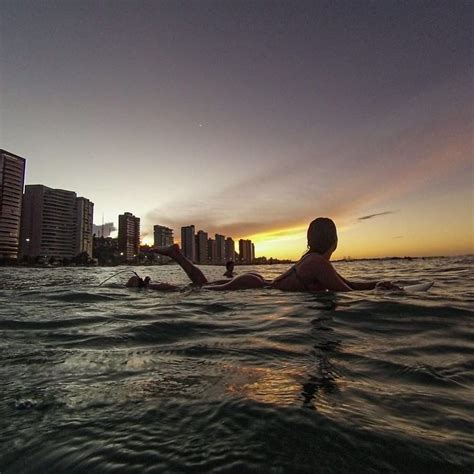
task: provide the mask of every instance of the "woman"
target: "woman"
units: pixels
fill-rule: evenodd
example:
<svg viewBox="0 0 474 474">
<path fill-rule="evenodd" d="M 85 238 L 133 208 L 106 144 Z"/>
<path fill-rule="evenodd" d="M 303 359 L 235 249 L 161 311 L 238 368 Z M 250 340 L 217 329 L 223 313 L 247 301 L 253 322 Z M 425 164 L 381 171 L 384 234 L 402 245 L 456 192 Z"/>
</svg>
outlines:
<svg viewBox="0 0 474 474">
<path fill-rule="evenodd" d="M 177 244 L 167 247 L 156 247 L 151 251 L 171 258 L 179 264 L 191 280 L 194 285 L 207 289 L 219 291 L 247 289 L 264 287 L 288 291 L 295 291 L 318 292 L 327 290 L 335 291 L 369 290 L 379 287 L 386 289 L 400 289 L 389 282 L 381 281 L 359 282 L 349 281 L 338 274 L 330 262 L 331 255 L 336 250 L 338 241 L 336 227 L 333 221 L 327 218 L 316 218 L 309 226 L 307 233 L 308 250 L 299 261 L 288 270 L 272 281 L 266 280 L 258 273 L 246 273 L 239 275 L 228 281 L 209 282 L 200 269 L 184 256 Z M 179 290 L 179 287 L 165 283 L 149 283 L 146 287 L 159 290 Z M 134 287 L 140 286 L 138 277 L 132 277 L 126 285 Z"/>
</svg>

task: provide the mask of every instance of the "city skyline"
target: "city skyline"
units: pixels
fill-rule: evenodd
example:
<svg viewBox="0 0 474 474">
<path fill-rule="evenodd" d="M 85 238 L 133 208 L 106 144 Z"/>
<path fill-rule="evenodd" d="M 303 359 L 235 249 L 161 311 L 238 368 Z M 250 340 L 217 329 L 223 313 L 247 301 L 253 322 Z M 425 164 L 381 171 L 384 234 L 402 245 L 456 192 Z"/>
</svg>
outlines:
<svg viewBox="0 0 474 474">
<path fill-rule="evenodd" d="M 118 225 L 116 229 L 114 222 L 110 222 L 102 224 L 92 224 L 92 220 L 88 224 L 91 230 L 90 234 L 96 236 L 94 230 L 101 230 L 102 227 L 107 230 L 107 236 L 112 235 L 113 238 L 120 240 L 120 218 L 129 216 L 138 221 L 138 229 L 135 233 L 135 238 L 132 250 L 126 249 L 126 244 L 119 244 L 119 250 L 123 256 L 127 252 L 126 260 L 133 260 L 139 252 L 139 245 L 155 245 L 156 238 L 149 237 L 148 230 L 145 234 L 145 239 L 140 230 L 140 217 L 135 217 L 131 212 L 125 212 L 117 217 Z M 239 238 L 239 243 L 244 242 L 250 242 L 251 250 L 245 250 L 246 254 L 253 255 L 249 260 L 247 257 L 239 257 L 247 261 L 253 261 L 254 257 L 268 256 L 263 252 L 259 252 L 260 256 L 256 254 L 255 243 L 248 239 Z M 197 236 L 204 231 L 200 230 L 194 234 L 196 240 L 192 239 L 195 249 L 193 255 L 186 255 L 197 263 L 206 263 L 197 258 Z M 76 194 L 74 191 L 59 189 L 52 189 L 44 185 L 35 185 L 25 184 L 25 193 L 27 188 L 45 188 L 57 192 Z M 25 159 L 3 149 L 4 156 L 8 156 L 23 160 L 23 174 L 27 168 Z M 370 215 L 359 218 L 360 221 L 368 220 L 377 217 L 392 213 L 392 210 L 378 214 Z M 182 246 L 183 238 L 183 229 L 197 229 L 193 224 L 186 226 L 181 226 L 181 239 L 178 239 L 178 243 Z M 92 240 L 90 240 L 84 248 L 78 247 L 92 256 Z M 174 230 L 160 224 L 152 224 L 153 229 L 159 228 L 166 229 L 173 234 Z M 212 263 L 217 264 L 225 264 L 223 259 L 218 257 L 216 258 L 211 258 Z M 338 255 L 337 258 L 352 258 L 351 254 L 345 255 Z M 223 245 L 225 245 L 225 236 L 215 233 L 216 239 L 220 237 L 224 238 Z M 293 229 L 296 231 L 306 231 L 306 226 L 299 229 Z M 167 246 L 175 241 L 171 240 L 166 242 Z M 89 202 L 89 200 L 80 197 L 76 200 L 84 200 Z M 368 258 L 363 256 L 357 256 L 354 258 Z M 434 255 L 426 254 L 420 256 L 436 256 Z M 401 255 L 386 255 L 383 257 L 396 256 Z M 209 243 L 214 239 L 208 238 Z M 19 255 L 20 257 L 22 253 L 20 248 Z M 92 210 L 89 219 L 92 218 Z M 278 233 L 274 235 L 278 239 Z M 217 246 L 215 252 L 218 253 Z M 284 255 L 283 259 L 288 258 Z M 20 247 L 22 243 L 20 238 Z M 204 232 L 206 236 L 209 234 Z M 242 251 L 238 253 L 242 255 Z M 271 254 L 270 257 L 275 258 Z M 186 248 L 184 251 L 187 254 Z M 232 240 L 232 237 L 228 237 Z"/>
<path fill-rule="evenodd" d="M 339 246 L 334 258 L 471 254 L 473 250 L 472 139 L 472 4 L 468 1 L 403 3 L 339 2 L 329 5 L 316 2 L 136 2 L 132 10 L 124 3 L 74 2 L 58 3 L 25 1 L 0 4 L 3 28 L 1 47 L 2 79 L 1 147 L 28 159 L 27 184 L 43 183 L 54 188 L 77 189 L 96 203 L 96 215 L 116 224 L 116 217 L 125 209 L 142 218 L 142 237 L 150 242 L 155 222 L 175 229 L 188 222 L 198 222 L 212 234 L 220 233 L 254 241 L 258 254 L 295 259 L 304 252 L 306 227 L 315 216 L 333 217 L 339 229 Z"/>
<path fill-rule="evenodd" d="M 135 262 L 139 256 L 142 243 L 140 232 L 140 218 L 129 212 L 124 212 L 118 216 L 118 234 L 116 238 L 116 245 L 109 241 L 109 235 L 115 230 L 114 223 L 93 224 L 94 203 L 71 190 L 52 188 L 43 184 L 24 184 L 24 178 L 28 160 L 2 148 L 0 155 L 0 255 L 1 261 L 31 261 L 41 259 L 65 260 L 78 259 L 85 261 L 97 256 L 93 250 L 97 250 L 106 259 L 113 255 L 108 251 L 116 250 L 117 256 L 125 262 Z M 194 262 L 204 264 L 217 264 L 224 265 L 228 260 L 236 261 L 235 243 L 232 237 L 215 233 L 215 239 L 208 238 L 208 233 L 200 229 L 196 234 L 194 225 L 181 226 L 181 244 L 184 254 Z M 174 243 L 174 230 L 159 224 L 154 224 L 153 246 L 166 246 Z M 255 248 L 251 240 L 241 240 L 239 242 L 239 262 L 250 263 L 255 260 Z M 106 249 L 96 247 L 96 239 L 103 241 L 107 238 Z M 156 263 L 169 263 L 169 258 L 155 257 Z"/>
</svg>

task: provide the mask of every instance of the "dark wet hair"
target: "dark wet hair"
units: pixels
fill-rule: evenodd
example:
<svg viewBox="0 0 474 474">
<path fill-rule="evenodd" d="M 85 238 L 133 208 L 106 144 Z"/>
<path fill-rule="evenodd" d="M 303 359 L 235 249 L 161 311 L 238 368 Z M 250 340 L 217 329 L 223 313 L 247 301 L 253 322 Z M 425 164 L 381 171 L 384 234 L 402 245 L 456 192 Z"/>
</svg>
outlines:
<svg viewBox="0 0 474 474">
<path fill-rule="evenodd" d="M 336 242 L 337 244 L 337 231 L 335 223 L 330 218 L 319 217 L 312 221 L 309 226 L 307 232 L 308 252 L 314 252 L 319 254 L 323 254 L 332 248 Z"/>
</svg>

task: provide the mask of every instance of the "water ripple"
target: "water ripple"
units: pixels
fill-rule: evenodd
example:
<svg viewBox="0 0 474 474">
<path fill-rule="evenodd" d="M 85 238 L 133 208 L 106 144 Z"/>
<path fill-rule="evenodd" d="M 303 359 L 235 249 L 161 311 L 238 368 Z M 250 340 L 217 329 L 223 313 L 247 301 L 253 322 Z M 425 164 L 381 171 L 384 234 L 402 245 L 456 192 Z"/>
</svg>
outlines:
<svg viewBox="0 0 474 474">
<path fill-rule="evenodd" d="M 427 293 L 410 294 L 371 292 L 344 294 L 287 294 L 273 290 L 213 293 L 208 291 L 162 293 L 124 288 L 125 274 L 101 287 L 96 286 L 114 272 L 102 268 L 3 269 L 0 285 L 0 469 L 1 473 L 72 472 L 329 472 L 471 472 L 474 458 L 472 402 L 474 395 L 474 347 L 472 257 L 444 259 L 335 263 L 339 271 L 350 278 L 390 278 L 402 284 L 435 279 L 435 286 Z M 185 284 L 187 280 L 177 266 L 136 269 L 156 279 Z M 286 267 L 279 266 L 253 268 L 270 277 Z M 205 267 L 210 278 L 221 278 L 220 267 Z"/>
</svg>

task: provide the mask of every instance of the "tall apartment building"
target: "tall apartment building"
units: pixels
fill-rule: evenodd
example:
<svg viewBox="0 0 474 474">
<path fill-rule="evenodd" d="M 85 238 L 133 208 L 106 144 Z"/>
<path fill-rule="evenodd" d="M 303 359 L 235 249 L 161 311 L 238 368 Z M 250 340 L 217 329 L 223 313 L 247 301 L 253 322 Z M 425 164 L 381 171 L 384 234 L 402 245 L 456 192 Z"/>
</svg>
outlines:
<svg viewBox="0 0 474 474">
<path fill-rule="evenodd" d="M 92 258 L 93 253 L 93 212 L 94 204 L 88 199 L 79 196 L 76 200 L 76 255 L 85 252 Z"/>
<path fill-rule="evenodd" d="M 181 228 L 181 249 L 184 255 L 188 258 L 193 262 L 196 262 L 196 251 L 195 232 L 195 228 L 194 224 L 189 226 L 185 226 Z"/>
<path fill-rule="evenodd" d="M 196 235 L 196 256 L 198 264 L 209 264 L 208 239 L 208 234 L 200 229 Z"/>
<path fill-rule="evenodd" d="M 154 225 L 154 246 L 169 246 L 173 244 L 174 240 L 173 229 L 164 226 L 158 225 Z"/>
<path fill-rule="evenodd" d="M 252 242 L 249 240 L 240 239 L 239 242 L 239 247 L 240 261 L 243 263 L 250 263 L 253 261 L 252 254 Z"/>
<path fill-rule="evenodd" d="M 228 237 L 225 242 L 225 251 L 226 261 L 235 261 L 235 245 L 234 240 L 230 237 Z"/>
<path fill-rule="evenodd" d="M 21 216 L 22 199 L 23 191 L 26 160 L 5 150 L 0 150 L 0 259 L 18 259 L 19 247 Z"/>
<path fill-rule="evenodd" d="M 217 259 L 216 263 L 220 264 L 224 264 L 226 262 L 225 245 L 225 236 L 217 234 L 215 234 L 216 248 L 217 256 L 216 254 L 216 259 Z"/>
<path fill-rule="evenodd" d="M 118 239 L 120 255 L 127 261 L 133 261 L 137 256 L 139 252 L 140 242 L 140 218 L 136 217 L 131 213 L 127 212 L 119 216 L 119 224 Z"/>
<path fill-rule="evenodd" d="M 20 250 L 21 256 L 34 257 L 40 256 L 62 258 L 71 258 L 86 251 L 92 257 L 92 237 L 93 203 L 85 198 L 77 197 L 76 193 L 71 191 L 50 188 L 43 185 L 26 185 L 23 198 L 21 227 Z"/>
<path fill-rule="evenodd" d="M 210 238 L 208 240 L 208 260 L 210 264 L 216 264 L 217 262 L 217 247 L 216 242 L 214 239 Z"/>
<path fill-rule="evenodd" d="M 173 244 L 174 240 L 173 229 L 164 226 L 158 225 L 154 225 L 154 246 L 169 246 Z M 156 255 L 156 261 L 163 263 L 168 263 L 171 259 L 168 257 L 160 255 Z"/>
</svg>

